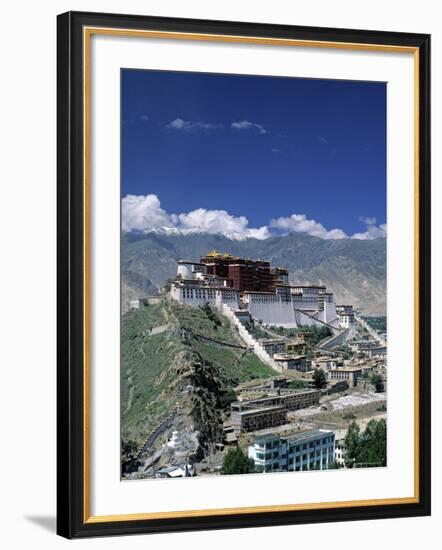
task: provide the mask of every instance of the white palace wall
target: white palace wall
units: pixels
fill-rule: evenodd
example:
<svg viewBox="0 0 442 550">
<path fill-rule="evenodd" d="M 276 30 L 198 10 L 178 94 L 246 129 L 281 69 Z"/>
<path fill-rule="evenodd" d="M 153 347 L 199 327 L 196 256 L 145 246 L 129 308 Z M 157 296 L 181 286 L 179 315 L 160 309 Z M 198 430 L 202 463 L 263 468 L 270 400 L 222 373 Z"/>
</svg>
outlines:
<svg viewBox="0 0 442 550">
<path fill-rule="evenodd" d="M 276 296 L 266 295 L 268 294 L 258 295 L 250 294 L 248 297 L 248 310 L 253 318 L 261 321 L 265 324 L 274 325 L 290 328 L 294 328 L 298 326 L 292 301 L 282 300 Z"/>
<path fill-rule="evenodd" d="M 196 307 L 205 305 L 207 303 L 214 306 L 224 303 L 233 309 L 239 309 L 239 294 L 236 290 L 232 289 L 203 288 L 197 286 L 193 287 L 184 287 L 177 285 L 172 285 L 171 290 L 171 297 L 177 301 L 186 305 Z"/>
<path fill-rule="evenodd" d="M 267 353 L 262 345 L 251 335 L 229 307 L 222 303 L 220 310 L 225 316 L 229 318 L 236 328 L 242 340 L 249 346 L 253 348 L 255 354 L 266 364 L 278 372 L 282 372 L 281 366 Z"/>
</svg>

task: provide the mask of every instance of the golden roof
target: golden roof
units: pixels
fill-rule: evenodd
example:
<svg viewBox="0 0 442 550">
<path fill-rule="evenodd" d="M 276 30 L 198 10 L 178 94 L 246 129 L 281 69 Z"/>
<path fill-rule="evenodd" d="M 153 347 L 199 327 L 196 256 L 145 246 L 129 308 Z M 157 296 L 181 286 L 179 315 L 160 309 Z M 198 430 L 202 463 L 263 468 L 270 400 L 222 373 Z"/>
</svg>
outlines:
<svg viewBox="0 0 442 550">
<path fill-rule="evenodd" d="M 229 253 L 222 253 L 214 249 L 207 253 L 206 257 L 214 257 L 230 259 L 236 259 L 236 257 Z"/>
</svg>

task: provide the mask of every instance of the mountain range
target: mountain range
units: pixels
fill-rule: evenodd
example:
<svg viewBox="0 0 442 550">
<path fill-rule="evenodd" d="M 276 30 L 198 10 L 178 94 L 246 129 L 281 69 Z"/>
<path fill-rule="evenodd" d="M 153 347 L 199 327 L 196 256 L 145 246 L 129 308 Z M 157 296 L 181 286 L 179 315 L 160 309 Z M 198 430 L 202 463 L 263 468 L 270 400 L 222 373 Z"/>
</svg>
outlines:
<svg viewBox="0 0 442 550">
<path fill-rule="evenodd" d="M 211 250 L 230 253 L 237 256 L 270 261 L 272 266 L 279 266 L 289 268 L 291 284 L 323 284 L 334 293 L 337 303 L 352 304 L 366 315 L 385 315 L 386 307 L 386 238 L 381 238 L 370 240 L 346 239 L 323 239 L 300 233 L 293 233 L 286 236 L 277 236 L 262 240 L 253 238 L 234 240 L 221 235 L 198 233 L 183 235 L 129 232 L 122 235 L 122 303 L 123 311 L 127 309 L 130 299 L 157 293 L 167 280 L 176 276 L 177 260 L 182 259 L 197 261 Z"/>
</svg>

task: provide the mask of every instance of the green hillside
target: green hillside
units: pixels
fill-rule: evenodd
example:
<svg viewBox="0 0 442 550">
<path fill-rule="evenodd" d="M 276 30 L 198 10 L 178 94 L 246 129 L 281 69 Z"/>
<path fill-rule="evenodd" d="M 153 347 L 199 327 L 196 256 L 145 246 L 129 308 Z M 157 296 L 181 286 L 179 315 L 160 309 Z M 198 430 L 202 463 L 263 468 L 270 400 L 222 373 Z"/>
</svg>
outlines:
<svg viewBox="0 0 442 550">
<path fill-rule="evenodd" d="M 264 378 L 275 375 L 274 371 L 261 362 L 255 355 L 247 351 L 229 321 L 210 308 L 194 308 L 166 302 L 148 306 L 124 314 L 122 318 L 121 343 L 121 412 L 123 440 L 135 441 L 139 445 L 145 440 L 151 429 L 169 414 L 179 404 L 181 413 L 203 437 L 209 440 L 219 436 L 222 425 L 222 410 L 227 408 L 234 395 L 231 389 L 240 382 L 259 377 Z M 190 397 L 185 391 L 188 387 L 192 389 Z"/>
<path fill-rule="evenodd" d="M 283 237 L 273 237 L 265 240 L 247 239 L 241 241 L 229 239 L 220 235 L 196 234 L 184 236 L 168 236 L 151 233 L 149 234 L 124 234 L 122 253 L 123 282 L 141 297 L 143 292 L 134 286 L 134 274 L 138 274 L 159 290 L 168 279 L 176 275 L 176 262 L 180 259 L 197 260 L 211 249 L 215 249 L 243 257 L 262 258 L 270 261 L 274 266 L 283 266 L 289 268 L 291 283 L 318 284 L 326 284 L 334 293 L 338 303 L 351 303 L 368 315 L 384 315 L 386 307 L 386 239 L 364 240 L 347 239 L 333 240 L 325 240 L 303 234 L 293 234 Z"/>
</svg>

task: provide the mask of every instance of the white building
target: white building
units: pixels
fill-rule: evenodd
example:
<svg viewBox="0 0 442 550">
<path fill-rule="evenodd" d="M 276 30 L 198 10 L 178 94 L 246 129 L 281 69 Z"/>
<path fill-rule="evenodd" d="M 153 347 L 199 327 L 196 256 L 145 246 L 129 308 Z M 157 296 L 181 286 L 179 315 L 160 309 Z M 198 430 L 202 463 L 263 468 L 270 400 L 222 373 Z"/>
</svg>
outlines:
<svg viewBox="0 0 442 550">
<path fill-rule="evenodd" d="M 346 450 L 344 438 L 336 441 L 335 446 L 335 462 L 340 466 L 345 466 L 345 450 Z"/>
<path fill-rule="evenodd" d="M 206 273 L 206 265 L 196 262 L 192 262 L 185 260 L 179 260 L 178 262 L 177 277 L 184 279 L 188 279 L 197 278 L 202 275 Z"/>
<path fill-rule="evenodd" d="M 342 368 L 333 368 L 328 371 L 328 376 L 329 380 L 336 381 L 347 381 L 350 387 L 356 387 L 358 379 L 362 376 L 362 369 L 359 367 L 344 367 Z"/>
<path fill-rule="evenodd" d="M 356 322 L 354 310 L 352 305 L 336 305 L 336 310 L 339 320 L 339 325 L 343 328 L 351 328 Z"/>
<path fill-rule="evenodd" d="M 327 430 L 314 430 L 299 433 L 285 437 L 281 437 L 275 434 L 270 434 L 256 437 L 252 445 L 248 446 L 248 457 L 252 459 L 257 470 L 263 472 L 290 471 L 300 471 L 314 469 L 327 469 L 335 460 L 335 433 Z"/>
<path fill-rule="evenodd" d="M 234 311 L 239 309 L 239 292 L 235 289 L 225 286 L 212 286 L 209 282 L 202 280 L 202 283 L 196 283 L 195 279 L 189 280 L 178 279 L 172 282 L 170 294 L 173 299 L 181 303 L 195 307 L 207 304 L 217 306 L 224 304 L 230 307 Z"/>
<path fill-rule="evenodd" d="M 337 361 L 335 358 L 327 356 L 321 356 L 313 359 L 311 364 L 313 368 L 319 368 L 325 371 L 327 371 L 333 368 L 337 368 Z"/>
<path fill-rule="evenodd" d="M 177 278 L 171 283 L 170 297 L 181 303 L 196 307 L 207 303 L 219 308 L 224 304 L 234 312 L 248 312 L 253 319 L 261 322 L 265 325 L 293 328 L 304 325 L 328 326 L 334 329 L 347 328 L 350 313 L 341 314 L 335 304 L 333 294 L 327 291 L 324 285 L 288 285 L 288 271 L 283 268 L 270 268 L 269 262 L 246 260 L 248 264 L 244 267 L 241 260 L 236 264 L 236 258 L 229 255 L 217 255 L 226 258 L 226 264 L 219 268 L 218 275 L 214 275 L 214 259 L 211 264 L 206 257 L 197 262 L 182 260 L 178 261 Z M 265 284 L 265 291 L 249 290 L 256 287 L 254 269 L 256 263 L 256 273 L 260 272 L 260 284 Z M 338 306 L 342 308 L 353 308 L 350 306 Z"/>
</svg>

